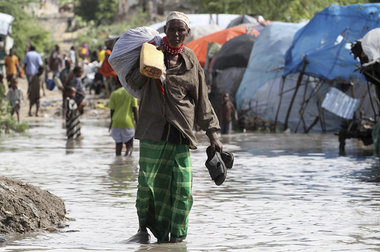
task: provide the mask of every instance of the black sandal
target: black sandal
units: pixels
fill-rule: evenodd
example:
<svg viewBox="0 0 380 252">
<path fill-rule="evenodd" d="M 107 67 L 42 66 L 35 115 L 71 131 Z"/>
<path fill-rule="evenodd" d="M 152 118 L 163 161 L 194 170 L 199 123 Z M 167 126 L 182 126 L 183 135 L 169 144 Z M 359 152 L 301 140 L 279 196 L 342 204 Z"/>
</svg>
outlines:
<svg viewBox="0 0 380 252">
<path fill-rule="evenodd" d="M 219 152 L 212 150 L 211 146 L 209 146 L 206 150 L 206 151 L 208 158 L 205 164 L 207 168 L 212 179 L 213 181 L 214 179 L 215 184 L 219 186 L 220 185 L 225 181 L 227 175 L 227 171 L 226 166 Z"/>
<path fill-rule="evenodd" d="M 233 165 L 234 161 L 234 155 L 232 153 L 223 151 L 222 153 L 221 151 L 221 157 L 224 162 L 227 169 L 231 169 Z"/>
</svg>

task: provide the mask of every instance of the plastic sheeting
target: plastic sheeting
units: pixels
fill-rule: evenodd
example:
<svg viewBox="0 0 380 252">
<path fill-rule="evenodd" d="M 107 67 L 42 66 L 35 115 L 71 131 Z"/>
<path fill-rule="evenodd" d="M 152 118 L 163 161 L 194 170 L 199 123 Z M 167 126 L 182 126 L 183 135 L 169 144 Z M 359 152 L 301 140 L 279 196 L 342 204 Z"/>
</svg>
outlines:
<svg viewBox="0 0 380 252">
<path fill-rule="evenodd" d="M 233 27 L 216 32 L 200 38 L 192 41 L 186 44 L 187 47 L 193 50 L 193 51 L 196 55 L 202 67 L 203 66 L 204 66 L 206 59 L 207 54 L 207 50 L 209 42 L 214 42 L 222 45 L 227 41 L 237 36 L 247 32 L 247 30 L 246 26 L 242 25 L 243 26 L 239 26 Z"/>
<path fill-rule="evenodd" d="M 0 13 L 0 35 L 8 35 L 11 31 L 11 24 L 15 18 L 12 16 L 4 13 Z"/>
<path fill-rule="evenodd" d="M 256 36 L 252 34 L 242 34 L 230 40 L 225 43 L 217 54 L 216 54 L 214 63 L 212 67 L 214 69 L 218 69 L 222 70 L 231 67 L 241 67 L 245 68 L 248 64 L 250 55 L 253 45 L 256 40 Z"/>
<path fill-rule="evenodd" d="M 305 70 L 305 74 L 329 80 L 360 81 L 365 79 L 359 71 L 354 72 L 357 62 L 350 53 L 351 43 L 361 38 L 370 30 L 380 26 L 380 4 L 361 4 L 345 6 L 340 6 L 333 4 L 314 16 L 307 25 L 298 31 L 294 38 L 294 41 L 286 55 L 286 59 L 284 75 L 286 76 L 292 73 L 301 72 L 304 60 L 307 60 L 307 65 Z"/>
<path fill-rule="evenodd" d="M 370 62 L 364 65 L 370 64 L 374 62 L 380 62 L 380 28 L 377 28 L 370 31 L 360 40 L 363 51 L 368 58 L 369 61 Z"/>
<path fill-rule="evenodd" d="M 328 93 L 326 95 L 321 106 L 325 109 L 343 118 L 348 119 L 353 119 L 355 110 L 356 110 L 358 105 L 359 105 L 360 99 L 356 99 L 349 96 L 337 89 L 332 87 Z"/>
<path fill-rule="evenodd" d="M 238 110 L 241 110 L 243 103 L 249 102 L 257 90 L 269 80 L 282 77 L 283 72 L 281 68 L 284 63 L 284 55 L 292 43 L 294 34 L 304 25 L 302 24 L 275 22 L 265 27 L 256 41 L 250 55 L 250 59 L 242 81 L 236 95 L 236 101 Z"/>
<path fill-rule="evenodd" d="M 191 41 L 202 37 L 219 31 L 224 29 L 218 25 L 214 24 L 209 24 L 211 25 L 196 26 L 191 28 L 191 32 L 190 33 L 186 38 L 185 43 L 187 43 Z"/>
<path fill-rule="evenodd" d="M 124 88 L 132 95 L 137 98 L 140 98 L 140 92 L 131 88 L 126 81 L 125 77 L 129 72 L 139 57 L 142 44 L 145 42 L 154 41 L 156 45 L 160 45 L 161 38 L 158 32 L 148 27 L 140 27 L 128 30 L 122 35 L 120 37 L 115 44 L 112 52 L 108 60 L 111 66 L 117 74 L 120 81 Z"/>
<path fill-rule="evenodd" d="M 234 19 L 228 24 L 227 28 L 240 25 L 243 24 L 250 23 L 255 24 L 259 24 L 259 22 L 255 18 L 247 15 L 243 15 Z"/>
</svg>

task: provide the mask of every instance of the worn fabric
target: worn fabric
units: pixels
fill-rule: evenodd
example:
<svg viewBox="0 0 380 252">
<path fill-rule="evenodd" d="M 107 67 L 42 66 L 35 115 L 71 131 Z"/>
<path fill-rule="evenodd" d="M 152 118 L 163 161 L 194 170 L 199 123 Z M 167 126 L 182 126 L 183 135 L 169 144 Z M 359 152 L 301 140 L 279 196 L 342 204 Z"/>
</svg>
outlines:
<svg viewBox="0 0 380 252">
<path fill-rule="evenodd" d="M 111 50 L 106 50 L 105 55 L 105 57 L 98 71 L 105 77 L 107 78 L 110 77 L 116 77 L 117 75 L 115 71 L 113 69 L 108 61 L 108 58 L 111 54 Z"/>
<path fill-rule="evenodd" d="M 71 69 L 69 68 L 64 68 L 60 73 L 59 78 L 61 81 L 64 87 L 68 84 L 70 75 L 71 73 Z"/>
<path fill-rule="evenodd" d="M 5 57 L 5 59 L 6 71 L 7 75 L 16 75 L 17 73 L 17 69 L 19 65 L 19 61 L 17 56 L 13 55 L 11 56 L 9 56 Z"/>
<path fill-rule="evenodd" d="M 231 124 L 232 126 L 232 121 L 227 121 L 229 122 L 220 122 L 221 130 L 221 134 L 229 134 L 232 127 Z"/>
<path fill-rule="evenodd" d="M 125 89 L 121 87 L 111 93 L 108 107 L 112 110 L 114 110 L 112 118 L 112 127 L 132 129 L 135 128 L 134 121 L 134 116 L 132 108 L 137 108 L 137 99 L 130 95 Z"/>
<path fill-rule="evenodd" d="M 194 53 L 189 49 L 185 47 L 179 55 L 182 63 L 178 66 L 168 69 L 166 73 L 166 80 L 163 85 L 165 91 L 163 96 L 160 90 L 160 85 L 157 80 L 148 78 L 140 74 L 138 64 L 136 64 L 126 77 L 126 80 L 134 90 L 141 90 L 141 97 L 139 115 L 139 121 L 136 128 L 136 138 L 142 140 L 160 141 L 165 125 L 168 122 L 178 129 L 185 137 L 189 139 L 191 148 L 196 148 L 197 144 L 196 138 L 193 132 L 195 122 L 207 135 L 214 134 L 220 129 L 218 120 L 208 98 L 208 93 L 203 70 L 198 61 Z"/>
<path fill-rule="evenodd" d="M 51 54 L 49 60 L 49 66 L 52 72 L 57 72 L 61 71 L 62 65 L 62 59 L 61 55 L 59 51 L 54 50 Z"/>
<path fill-rule="evenodd" d="M 188 28 L 189 26 L 189 20 L 188 16 L 181 12 L 176 11 L 172 11 L 172 13 L 171 11 L 167 17 L 166 23 L 167 23 L 172 20 L 180 20 L 184 22 L 187 26 Z"/>
<path fill-rule="evenodd" d="M 68 52 L 68 57 L 71 61 L 72 62 L 72 66 L 76 66 L 76 54 L 75 50 L 70 49 L 69 54 Z"/>
<path fill-rule="evenodd" d="M 126 143 L 133 139 L 135 133 L 135 129 L 134 128 L 130 129 L 124 128 L 120 128 L 112 127 L 111 131 L 111 135 L 115 143 Z"/>
<path fill-rule="evenodd" d="M 101 64 L 103 62 L 105 58 L 105 53 L 107 52 L 103 49 L 99 51 L 98 56 L 98 60 Z"/>
<path fill-rule="evenodd" d="M 39 54 L 35 51 L 31 51 L 27 52 L 23 60 L 23 63 L 26 64 L 26 75 L 31 76 L 37 74 L 39 65 L 40 66 L 44 64 L 43 63 L 40 54 Z"/>
<path fill-rule="evenodd" d="M 74 77 L 70 85 L 76 89 L 76 94 L 74 98 L 75 101 L 78 106 L 79 106 L 84 99 L 85 97 L 85 88 L 84 84 L 81 79 L 82 78 L 76 77 Z"/>
<path fill-rule="evenodd" d="M 80 119 L 79 118 L 80 116 L 77 105 L 74 99 L 66 98 L 66 105 L 65 103 L 66 111 L 66 134 L 68 139 L 75 139 L 81 135 Z"/>
<path fill-rule="evenodd" d="M 40 97 L 40 89 L 41 89 L 44 82 L 43 80 L 43 76 L 33 75 L 35 76 L 32 76 L 30 88 L 29 93 L 29 98 L 32 99 L 39 99 Z"/>
<path fill-rule="evenodd" d="M 6 97 L 11 104 L 12 108 L 14 108 L 20 105 L 21 101 L 25 100 L 24 99 L 24 96 L 22 90 L 19 88 L 16 89 L 10 88 L 7 93 Z"/>
<path fill-rule="evenodd" d="M 142 140 L 140 143 L 140 159 L 139 163 L 140 167 L 138 179 L 138 188 L 136 205 L 140 226 L 149 228 L 159 242 L 168 241 L 170 235 L 172 240 L 180 240 L 185 238 L 187 234 L 188 224 L 188 216 L 193 203 L 192 192 L 192 170 L 189 149 L 188 145 L 177 145 L 162 141 L 160 142 L 146 141 Z"/>
</svg>

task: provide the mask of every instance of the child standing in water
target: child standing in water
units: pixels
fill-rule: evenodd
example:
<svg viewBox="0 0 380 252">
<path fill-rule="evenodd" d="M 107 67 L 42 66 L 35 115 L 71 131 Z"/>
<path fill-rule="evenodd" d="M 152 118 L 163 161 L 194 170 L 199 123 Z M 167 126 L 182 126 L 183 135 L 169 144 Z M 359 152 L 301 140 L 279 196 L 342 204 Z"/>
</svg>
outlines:
<svg viewBox="0 0 380 252">
<path fill-rule="evenodd" d="M 41 65 L 38 69 L 38 70 L 37 74 L 32 76 L 30 84 L 30 88 L 28 91 L 28 96 L 30 104 L 29 109 L 29 116 L 32 116 L 31 109 L 32 111 L 32 107 L 35 103 L 36 107 L 36 111 L 35 116 L 38 116 L 38 114 L 40 103 L 40 90 L 42 87 L 44 97 L 45 96 L 44 81 L 42 76 L 44 68 Z"/>
<path fill-rule="evenodd" d="M 84 72 L 82 68 L 83 67 L 76 66 L 73 70 L 73 78 L 70 84 L 70 85 L 76 89 L 76 94 L 74 98 L 75 101 L 78 107 L 80 114 L 84 113 L 83 112 L 84 107 L 88 104 L 87 103 L 85 100 L 85 87 L 81 79 Z"/>
<path fill-rule="evenodd" d="M 12 108 L 11 113 L 12 117 L 15 112 L 16 114 L 18 123 L 19 121 L 20 123 L 20 118 L 19 114 L 20 106 L 21 101 L 25 99 L 24 98 L 22 91 L 18 86 L 18 82 L 17 78 L 13 78 L 11 81 L 11 88 L 9 89 L 6 97 L 11 104 Z"/>
<path fill-rule="evenodd" d="M 76 90 L 74 87 L 70 86 L 66 86 L 64 90 L 65 91 L 66 99 L 65 105 L 66 113 L 66 131 L 67 139 L 81 139 L 81 132 L 80 121 L 79 119 L 80 115 L 78 109 L 78 107 L 74 99 L 76 95 Z"/>
<path fill-rule="evenodd" d="M 120 81 L 117 79 L 115 83 L 116 90 L 112 92 L 110 98 L 109 103 L 109 107 L 111 111 L 111 124 L 110 122 L 111 135 L 114 140 L 116 145 L 115 149 L 116 151 L 116 156 L 120 156 L 122 151 L 123 143 L 125 144 L 126 148 L 125 156 L 129 156 L 132 154 L 133 146 L 133 140 L 135 133 L 135 126 L 137 123 L 138 118 L 137 107 L 137 99 L 130 95 L 121 85 Z"/>
</svg>

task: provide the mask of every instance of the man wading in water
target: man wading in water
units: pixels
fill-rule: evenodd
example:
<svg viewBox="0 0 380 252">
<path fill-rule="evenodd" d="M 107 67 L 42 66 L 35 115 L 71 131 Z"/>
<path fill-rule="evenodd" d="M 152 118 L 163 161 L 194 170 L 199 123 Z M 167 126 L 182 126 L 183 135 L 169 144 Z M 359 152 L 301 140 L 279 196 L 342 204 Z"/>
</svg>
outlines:
<svg viewBox="0 0 380 252">
<path fill-rule="evenodd" d="M 180 242 L 186 238 L 188 226 L 188 216 L 193 203 L 192 192 L 192 172 L 189 148 L 196 149 L 197 141 L 193 132 L 194 122 L 206 133 L 214 150 L 222 151 L 222 145 L 216 134 L 220 129 L 218 120 L 208 98 L 207 88 L 203 71 L 194 53 L 184 46 L 185 37 L 190 33 L 188 16 L 180 12 L 170 12 L 164 29 L 166 36 L 162 40 L 159 47 L 164 53 L 164 59 L 166 67 L 166 81 L 162 83 L 158 80 L 142 76 L 137 65 L 130 71 L 126 78 L 132 89 L 141 90 L 141 102 L 135 138 L 140 139 L 140 152 L 138 186 L 136 205 L 139 221 L 139 232 L 127 241 L 132 242 L 149 243 L 148 227 L 159 242 Z"/>
</svg>

